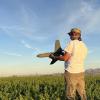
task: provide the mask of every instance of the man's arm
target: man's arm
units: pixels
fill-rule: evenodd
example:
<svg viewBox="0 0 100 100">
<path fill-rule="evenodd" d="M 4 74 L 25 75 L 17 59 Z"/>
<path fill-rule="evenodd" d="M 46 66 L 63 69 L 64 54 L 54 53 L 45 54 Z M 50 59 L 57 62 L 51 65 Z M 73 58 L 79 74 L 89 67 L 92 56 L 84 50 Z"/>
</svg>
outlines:
<svg viewBox="0 0 100 100">
<path fill-rule="evenodd" d="M 49 57 L 52 59 L 56 59 L 62 61 L 68 61 L 70 59 L 71 55 L 69 53 L 65 52 L 65 54 L 60 56 L 54 56 L 52 53 Z"/>
<path fill-rule="evenodd" d="M 69 53 L 65 52 L 66 53 L 62 56 L 63 55 L 59 56 L 56 56 L 56 59 L 62 61 L 68 61 L 70 59 L 71 55 Z"/>
</svg>

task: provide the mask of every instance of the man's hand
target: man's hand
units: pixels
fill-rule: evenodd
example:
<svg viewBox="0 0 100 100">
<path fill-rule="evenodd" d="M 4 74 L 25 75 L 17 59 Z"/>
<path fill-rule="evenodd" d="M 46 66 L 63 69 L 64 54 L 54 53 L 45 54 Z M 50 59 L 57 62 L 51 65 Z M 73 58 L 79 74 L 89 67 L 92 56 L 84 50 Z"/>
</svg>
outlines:
<svg viewBox="0 0 100 100">
<path fill-rule="evenodd" d="M 70 54 L 66 52 L 62 57 L 62 55 L 60 56 L 55 56 L 52 54 L 50 54 L 49 58 L 58 60 L 63 61 L 68 61 L 70 59 L 71 55 Z"/>
<path fill-rule="evenodd" d="M 54 59 L 56 59 L 56 57 L 51 53 L 49 56 L 49 58 Z"/>
</svg>

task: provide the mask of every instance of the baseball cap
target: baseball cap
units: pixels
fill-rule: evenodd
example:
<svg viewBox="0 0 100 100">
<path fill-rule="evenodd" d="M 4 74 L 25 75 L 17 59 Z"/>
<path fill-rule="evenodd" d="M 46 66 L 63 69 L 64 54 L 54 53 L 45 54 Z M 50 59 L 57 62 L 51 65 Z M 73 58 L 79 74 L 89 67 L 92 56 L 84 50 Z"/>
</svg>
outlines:
<svg viewBox="0 0 100 100">
<path fill-rule="evenodd" d="M 70 32 L 67 34 L 72 35 L 72 33 L 80 34 L 81 36 L 81 30 L 78 28 L 72 28 Z"/>
</svg>

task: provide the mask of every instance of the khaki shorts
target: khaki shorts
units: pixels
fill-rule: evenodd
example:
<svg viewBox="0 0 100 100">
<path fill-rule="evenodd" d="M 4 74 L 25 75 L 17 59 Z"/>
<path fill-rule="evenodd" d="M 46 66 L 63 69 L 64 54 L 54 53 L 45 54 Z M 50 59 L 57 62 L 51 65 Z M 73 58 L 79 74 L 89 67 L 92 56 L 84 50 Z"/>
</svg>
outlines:
<svg viewBox="0 0 100 100">
<path fill-rule="evenodd" d="M 83 71 L 82 73 L 70 73 L 67 71 L 66 70 L 64 74 L 65 84 L 65 90 L 66 100 L 75 100 L 76 92 L 77 92 L 80 98 L 80 100 L 87 100 L 86 97 L 85 86 L 84 75 Z"/>
</svg>

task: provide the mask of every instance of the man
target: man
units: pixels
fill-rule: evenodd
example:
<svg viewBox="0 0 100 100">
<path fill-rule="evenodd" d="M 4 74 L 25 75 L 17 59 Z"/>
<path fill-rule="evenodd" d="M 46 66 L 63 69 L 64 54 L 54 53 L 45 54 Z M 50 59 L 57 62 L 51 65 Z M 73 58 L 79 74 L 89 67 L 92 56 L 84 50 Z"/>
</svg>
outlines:
<svg viewBox="0 0 100 100">
<path fill-rule="evenodd" d="M 85 84 L 84 77 L 84 61 L 87 54 L 87 48 L 85 44 L 82 40 L 81 37 L 81 33 L 80 29 L 76 28 L 74 28 L 67 34 L 69 35 L 71 40 L 65 49 L 64 48 L 65 54 L 62 56 L 57 57 L 56 55 L 55 59 L 57 59 L 61 61 L 65 61 L 65 71 L 64 76 L 65 82 L 66 96 L 66 100 L 75 100 L 76 92 L 77 92 L 80 97 L 81 100 L 86 100 Z M 50 58 L 54 57 L 53 56 L 51 53 Z"/>
</svg>

